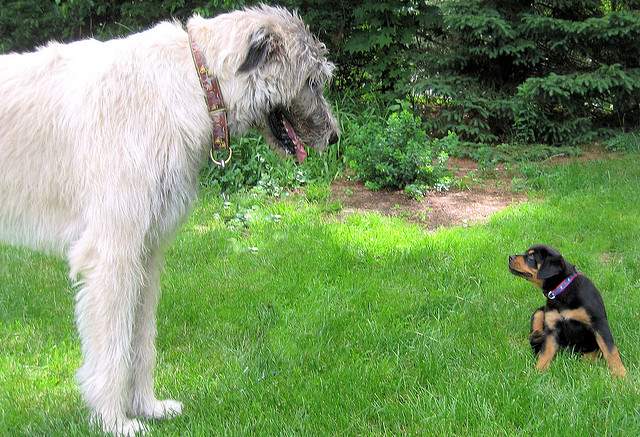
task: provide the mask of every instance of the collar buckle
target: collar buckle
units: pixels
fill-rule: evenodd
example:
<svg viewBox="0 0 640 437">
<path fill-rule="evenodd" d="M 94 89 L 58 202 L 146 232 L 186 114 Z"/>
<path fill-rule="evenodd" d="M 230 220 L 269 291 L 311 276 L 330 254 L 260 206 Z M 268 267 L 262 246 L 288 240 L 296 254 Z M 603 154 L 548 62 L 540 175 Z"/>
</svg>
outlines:
<svg viewBox="0 0 640 437">
<path fill-rule="evenodd" d="M 581 273 L 577 272 L 564 279 L 555 289 L 548 292 L 546 296 L 549 300 L 554 300 L 556 297 L 565 292 L 565 291 L 569 286 Z"/>
</svg>

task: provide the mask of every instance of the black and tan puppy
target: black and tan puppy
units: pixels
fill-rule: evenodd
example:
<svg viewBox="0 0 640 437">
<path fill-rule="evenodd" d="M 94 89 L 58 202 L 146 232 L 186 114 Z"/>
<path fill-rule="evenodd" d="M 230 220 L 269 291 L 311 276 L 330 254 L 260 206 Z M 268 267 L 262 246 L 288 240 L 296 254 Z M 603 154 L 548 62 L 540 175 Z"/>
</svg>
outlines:
<svg viewBox="0 0 640 437">
<path fill-rule="evenodd" d="M 509 268 L 512 273 L 526 279 L 541 288 L 546 299 L 546 304 L 535 311 L 531 318 L 531 330 L 529 338 L 533 351 L 539 357 L 535 368 L 542 371 L 547 369 L 559 348 L 564 348 L 583 354 L 586 358 L 595 359 L 600 351 L 606 360 L 611 373 L 616 377 L 625 377 L 626 370 L 621 360 L 610 330 L 602 297 L 597 289 L 591 281 L 563 258 L 561 254 L 552 248 L 542 245 L 534 245 L 523 254 L 509 256 Z"/>
</svg>

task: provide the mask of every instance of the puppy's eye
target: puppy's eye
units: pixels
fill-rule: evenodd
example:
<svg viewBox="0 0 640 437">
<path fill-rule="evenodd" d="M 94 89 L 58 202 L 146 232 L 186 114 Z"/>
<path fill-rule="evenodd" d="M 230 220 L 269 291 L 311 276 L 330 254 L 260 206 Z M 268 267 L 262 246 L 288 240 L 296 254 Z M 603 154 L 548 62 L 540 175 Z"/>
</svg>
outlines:
<svg viewBox="0 0 640 437">
<path fill-rule="evenodd" d="M 534 256 L 530 254 L 526 258 L 526 262 L 529 267 L 536 267 L 536 262 Z"/>
</svg>

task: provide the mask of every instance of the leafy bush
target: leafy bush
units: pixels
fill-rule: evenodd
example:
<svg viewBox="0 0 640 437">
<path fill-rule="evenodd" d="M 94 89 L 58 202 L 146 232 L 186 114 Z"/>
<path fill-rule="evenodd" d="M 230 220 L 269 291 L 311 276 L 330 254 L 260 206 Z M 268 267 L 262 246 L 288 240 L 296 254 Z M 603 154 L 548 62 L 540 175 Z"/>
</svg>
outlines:
<svg viewBox="0 0 640 437">
<path fill-rule="evenodd" d="M 308 147 L 309 156 L 300 166 L 292 159 L 281 156 L 268 145 L 264 141 L 259 135 L 232 139 L 233 157 L 225 169 L 211 163 L 204 169 L 201 179 L 204 186 L 218 189 L 222 193 L 232 193 L 249 188 L 268 195 L 278 197 L 284 190 L 297 188 L 313 181 L 330 182 L 340 173 L 343 167 L 343 163 L 340 151 L 340 143 L 333 145 L 323 152 L 319 153 Z"/>
<path fill-rule="evenodd" d="M 448 151 L 457 141 L 457 137 L 452 133 L 443 140 L 429 140 L 423 128 L 420 119 L 407 110 L 390 114 L 386 121 L 382 122 L 375 118 L 362 125 L 355 124 L 349 127 L 352 131 L 350 141 L 346 148 L 345 153 L 349 166 L 355 171 L 358 178 L 363 181 L 368 188 L 376 190 L 384 188 L 403 189 L 411 184 L 407 192 L 412 196 L 438 184 L 446 183 L 448 174 L 447 167 Z"/>
<path fill-rule="evenodd" d="M 371 103 L 369 112 L 357 113 L 358 102 L 349 93 L 338 98 L 330 98 L 333 102 L 333 112 L 341 126 L 342 135 L 337 143 L 320 152 L 308 147 L 308 158 L 301 164 L 297 164 L 294 160 L 283 156 L 267 145 L 261 136 L 256 134 L 232 138 L 233 157 L 230 162 L 224 169 L 210 163 L 204 170 L 201 176 L 203 186 L 228 194 L 248 189 L 278 197 L 284 191 L 310 185 L 326 186 L 342 173 L 346 165 L 343 153 L 344 144 L 352 141 L 353 134 L 357 134 L 358 130 L 351 127 L 370 117 L 379 110 L 379 104 Z"/>
</svg>

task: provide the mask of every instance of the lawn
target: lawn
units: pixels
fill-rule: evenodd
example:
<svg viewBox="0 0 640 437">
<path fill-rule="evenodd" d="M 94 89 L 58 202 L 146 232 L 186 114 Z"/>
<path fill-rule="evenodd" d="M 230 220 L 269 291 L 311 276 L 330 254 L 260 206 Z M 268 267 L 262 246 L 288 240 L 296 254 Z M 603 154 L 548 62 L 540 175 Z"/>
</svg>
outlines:
<svg viewBox="0 0 640 437">
<path fill-rule="evenodd" d="M 258 434 L 263 435 L 389 434 L 528 435 L 640 435 L 640 342 L 638 327 L 640 304 L 640 155 L 630 155 L 616 159 L 529 170 L 530 200 L 496 214 L 486 224 L 429 231 L 398 218 L 386 218 L 375 214 L 353 215 L 343 221 L 299 196 L 276 202 L 256 201 L 256 206 L 231 221 L 218 199 L 205 194 L 169 252 L 162 280 L 163 294 L 159 311 L 157 390 L 160 397 L 174 397 L 185 402 L 185 415 L 172 421 L 151 424 L 152 435 Z M 73 321 L 73 292 L 67 280 L 65 263 L 58 259 L 4 246 L 0 248 L 0 434 L 51 435 L 87 434 L 86 412 L 72 377 L 81 359 Z M 540 241 L 557 247 L 599 286 L 607 305 L 610 323 L 629 374 L 625 381 L 612 380 L 603 360 L 590 364 L 568 354 L 559 354 L 548 373 L 537 374 L 527 340 L 530 313 L 544 301 L 540 292 L 507 271 L 507 256 Z"/>
</svg>

